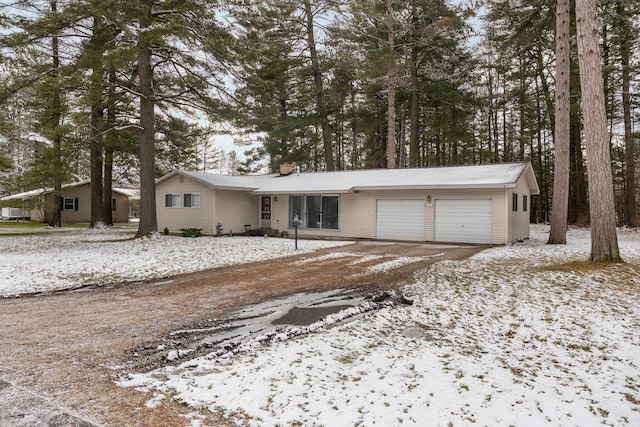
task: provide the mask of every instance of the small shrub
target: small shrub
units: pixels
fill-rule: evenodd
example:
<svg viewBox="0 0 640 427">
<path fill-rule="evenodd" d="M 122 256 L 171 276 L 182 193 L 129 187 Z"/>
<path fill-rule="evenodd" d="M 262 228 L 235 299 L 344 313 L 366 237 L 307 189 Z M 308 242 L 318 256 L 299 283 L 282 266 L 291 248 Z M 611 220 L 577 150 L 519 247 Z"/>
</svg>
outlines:
<svg viewBox="0 0 640 427">
<path fill-rule="evenodd" d="M 166 226 L 163 230 L 163 234 L 166 236 L 169 235 L 169 230 Z"/>
<path fill-rule="evenodd" d="M 182 232 L 182 236 L 185 237 L 201 237 L 202 235 L 202 229 L 196 228 L 183 228 L 179 230 Z"/>
</svg>

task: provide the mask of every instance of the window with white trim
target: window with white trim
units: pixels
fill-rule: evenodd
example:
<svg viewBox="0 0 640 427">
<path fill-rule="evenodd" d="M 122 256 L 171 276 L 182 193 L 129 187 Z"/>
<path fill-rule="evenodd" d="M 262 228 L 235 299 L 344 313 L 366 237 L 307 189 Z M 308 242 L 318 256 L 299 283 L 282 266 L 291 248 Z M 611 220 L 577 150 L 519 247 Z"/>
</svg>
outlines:
<svg viewBox="0 0 640 427">
<path fill-rule="evenodd" d="M 513 193 L 512 198 L 512 210 L 513 212 L 517 212 L 518 210 L 518 195 L 517 193 Z"/>
<path fill-rule="evenodd" d="M 167 193 L 169 194 L 165 194 L 165 207 L 168 208 L 180 208 L 181 206 L 181 195 L 179 194 L 175 194 Z"/>
<path fill-rule="evenodd" d="M 72 210 L 77 211 L 79 207 L 79 199 L 77 198 L 63 198 L 63 210 Z"/>
<path fill-rule="evenodd" d="M 200 208 L 200 193 L 187 193 L 183 194 L 183 207 L 188 208 Z"/>
<path fill-rule="evenodd" d="M 527 212 L 528 208 L 528 199 L 527 195 L 523 195 L 523 200 L 522 198 L 523 203 L 522 204 L 522 208 L 523 212 Z"/>
</svg>

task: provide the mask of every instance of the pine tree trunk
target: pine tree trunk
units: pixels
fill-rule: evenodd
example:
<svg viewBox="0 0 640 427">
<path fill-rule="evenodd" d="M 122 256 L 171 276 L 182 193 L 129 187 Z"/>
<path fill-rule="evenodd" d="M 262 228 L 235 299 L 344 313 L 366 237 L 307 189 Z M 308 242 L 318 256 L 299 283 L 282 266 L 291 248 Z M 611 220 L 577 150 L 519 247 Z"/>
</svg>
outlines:
<svg viewBox="0 0 640 427">
<path fill-rule="evenodd" d="M 395 150 L 395 93 L 396 88 L 395 81 L 397 70 L 396 70 L 395 47 L 395 39 L 392 4 L 393 0 L 386 0 L 386 16 L 388 36 L 389 53 L 388 68 L 388 86 L 387 135 L 386 155 L 387 157 L 386 167 L 391 169 L 396 167 Z"/>
<path fill-rule="evenodd" d="M 617 14 L 620 18 L 621 23 L 620 27 L 620 56 L 622 68 L 622 98 L 625 146 L 625 198 L 624 207 L 625 214 L 624 219 L 626 224 L 632 227 L 640 226 L 640 222 L 637 215 L 636 203 L 635 162 L 635 146 L 632 125 L 630 86 L 630 58 L 631 54 L 630 41 L 630 28 L 623 1 L 617 1 Z"/>
<path fill-rule="evenodd" d="M 418 148 L 419 140 L 419 126 L 418 122 L 419 118 L 419 99 L 417 59 L 417 49 L 412 47 L 411 58 L 411 89 L 410 120 L 409 165 L 410 168 L 415 168 L 418 164 L 418 158 L 419 152 Z"/>
<path fill-rule="evenodd" d="M 587 150 L 587 167 L 589 182 L 589 189 L 591 232 L 591 249 L 590 262 L 615 262 L 621 260 L 617 240 L 611 166 L 607 130 L 607 122 L 602 74 L 602 68 L 600 52 L 596 0 L 576 0 L 576 11 L 578 52 L 582 93 L 582 107 L 584 118 L 584 132 Z"/>
<path fill-rule="evenodd" d="M 103 216 L 105 224 L 111 226 L 114 224 L 112 205 L 113 168 L 113 149 L 107 146 L 105 149 L 104 161 L 103 194 L 102 193 L 103 198 L 102 202 Z"/>
<path fill-rule="evenodd" d="M 548 244 L 566 244 L 566 239 L 568 212 L 570 164 L 569 152 L 570 142 L 570 44 L 569 38 L 570 24 L 570 0 L 558 0 L 556 15 L 556 85 L 555 134 L 554 138 L 555 150 L 554 174 L 550 234 Z"/>
<path fill-rule="evenodd" d="M 62 195 L 63 175 L 62 152 L 62 136 L 61 132 L 62 110 L 62 101 L 59 87 L 57 85 L 53 95 L 51 108 L 52 108 L 51 126 L 53 131 L 52 145 L 55 165 L 53 165 L 54 173 L 55 177 L 54 181 L 54 194 L 52 210 L 52 215 L 48 224 L 53 227 L 62 227 L 62 210 L 63 206 Z M 55 84 L 58 85 L 57 79 L 60 66 L 59 47 L 59 41 L 57 35 L 52 36 L 52 76 L 56 79 Z M 50 4 L 51 11 L 53 15 L 57 15 L 57 1 L 51 1 Z"/>
<path fill-rule="evenodd" d="M 93 106 L 91 114 L 90 168 L 91 184 L 91 197 L 90 228 L 99 227 L 105 223 L 103 215 L 103 160 L 100 130 L 102 118 L 104 113 L 100 101 L 98 104 Z"/>
<path fill-rule="evenodd" d="M 410 123 L 409 162 L 409 168 L 415 168 L 418 164 L 418 137 L 419 127 L 418 123 L 419 117 L 419 104 L 418 73 L 418 47 L 415 45 L 411 47 L 410 64 L 411 81 L 410 86 L 411 93 L 410 116 Z M 411 0 L 413 29 L 417 28 L 418 18 L 416 4 L 416 0 Z M 417 41 L 418 36 L 414 35 L 412 40 Z"/>
<path fill-rule="evenodd" d="M 307 29 L 307 35 L 315 87 L 317 102 L 317 108 L 322 124 L 322 133 L 324 153 L 324 157 L 327 170 L 331 171 L 335 170 L 332 139 L 330 126 L 324 91 L 323 82 L 316 45 L 314 33 L 314 26 L 313 17 L 310 0 L 304 0 Z"/>
<path fill-rule="evenodd" d="M 116 145 L 116 87 L 117 79 L 115 69 L 111 68 L 108 75 L 107 115 L 106 126 L 108 130 L 105 139 L 104 162 L 103 193 L 103 212 L 104 220 L 107 225 L 114 225 L 112 206 L 113 167 L 113 157 Z"/>
<path fill-rule="evenodd" d="M 92 104 L 90 123 L 91 133 L 90 138 L 90 180 L 91 194 L 90 227 L 93 228 L 105 225 L 103 206 L 103 143 L 104 137 L 102 136 L 104 112 L 103 95 L 104 78 L 102 60 L 102 51 L 93 58 L 94 63 L 91 78 L 91 85 L 89 91 Z M 103 26 L 102 18 L 98 17 L 94 17 L 93 26 L 93 39 L 100 37 Z"/>
<path fill-rule="evenodd" d="M 157 222 L 155 186 L 155 95 L 153 86 L 152 53 L 151 47 L 144 30 L 149 26 L 152 20 L 152 0 L 141 0 L 146 16 L 141 19 L 140 25 L 138 66 L 140 86 L 140 125 L 141 129 L 140 140 L 140 221 L 136 237 L 141 237 L 157 232 Z"/>
</svg>

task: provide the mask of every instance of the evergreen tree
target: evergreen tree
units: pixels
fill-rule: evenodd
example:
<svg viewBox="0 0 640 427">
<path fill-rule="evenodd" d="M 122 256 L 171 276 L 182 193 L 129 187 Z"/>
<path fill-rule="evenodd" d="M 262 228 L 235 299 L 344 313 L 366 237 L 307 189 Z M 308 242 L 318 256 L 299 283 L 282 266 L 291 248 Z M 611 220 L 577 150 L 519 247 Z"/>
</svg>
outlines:
<svg viewBox="0 0 640 427">
<path fill-rule="evenodd" d="M 556 64 L 555 139 L 555 160 L 553 190 L 553 202 L 550 233 L 548 243 L 553 244 L 566 244 L 566 238 L 568 214 L 569 176 L 570 161 L 569 157 L 570 135 L 570 45 L 569 37 L 570 27 L 570 0 L 558 0 L 556 14 Z"/>
<path fill-rule="evenodd" d="M 295 163 L 304 168 L 314 169 L 314 158 L 313 154 L 315 150 L 312 125 L 315 120 L 309 114 L 311 107 L 304 93 L 313 93 L 313 82 L 310 86 L 305 79 L 304 70 L 305 62 L 302 56 L 305 46 L 301 41 L 304 34 L 303 26 L 293 17 L 298 8 L 297 3 L 285 1 L 274 0 L 270 1 L 237 5 L 233 12 L 240 33 L 237 45 L 238 59 L 242 67 L 237 96 L 241 101 L 242 113 L 240 127 L 248 127 L 249 131 L 261 134 L 264 150 L 255 150 L 248 160 L 262 154 L 269 156 L 269 170 L 277 171 L 281 162 L 285 161 Z"/>
<path fill-rule="evenodd" d="M 591 249 L 590 262 L 614 262 L 621 261 L 617 240 L 609 145 L 607 135 L 605 99 L 602 78 L 602 69 L 599 42 L 597 7 L 595 0 L 577 0 L 576 5 L 577 34 L 584 121 L 584 131 L 588 154 L 587 161 L 591 222 Z"/>
</svg>

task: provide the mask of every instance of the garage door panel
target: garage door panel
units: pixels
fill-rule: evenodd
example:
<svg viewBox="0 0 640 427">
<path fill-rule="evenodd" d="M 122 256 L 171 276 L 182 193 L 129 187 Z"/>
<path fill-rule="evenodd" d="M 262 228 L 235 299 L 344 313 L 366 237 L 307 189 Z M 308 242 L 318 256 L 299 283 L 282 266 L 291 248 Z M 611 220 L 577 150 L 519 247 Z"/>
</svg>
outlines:
<svg viewBox="0 0 640 427">
<path fill-rule="evenodd" d="M 444 242 L 471 243 L 492 243 L 492 225 L 493 207 L 491 199 L 468 200 L 448 200 L 444 199 L 435 201 L 435 233 L 434 240 Z"/>
<path fill-rule="evenodd" d="M 400 199 L 392 200 L 377 200 L 377 209 L 376 235 L 378 239 L 419 241 L 424 241 L 425 237 L 425 204 L 424 200 Z"/>
</svg>

